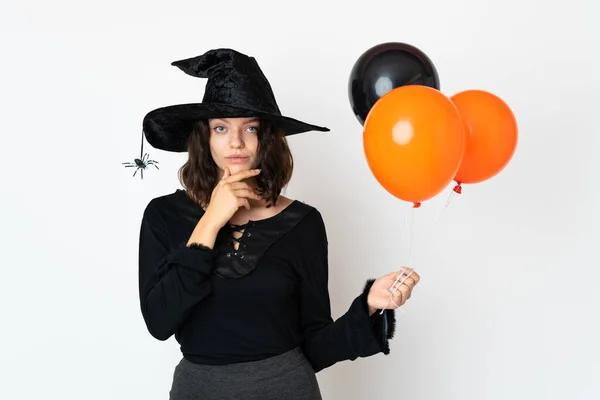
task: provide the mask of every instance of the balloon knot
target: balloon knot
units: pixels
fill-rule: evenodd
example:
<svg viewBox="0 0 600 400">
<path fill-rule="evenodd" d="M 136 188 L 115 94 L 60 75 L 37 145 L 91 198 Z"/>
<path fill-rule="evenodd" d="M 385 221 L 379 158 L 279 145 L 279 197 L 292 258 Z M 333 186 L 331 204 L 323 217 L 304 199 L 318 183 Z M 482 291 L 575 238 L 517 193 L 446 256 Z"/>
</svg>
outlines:
<svg viewBox="0 0 600 400">
<path fill-rule="evenodd" d="M 421 207 L 421 202 L 414 202 L 413 208 L 417 208 Z"/>
<path fill-rule="evenodd" d="M 459 194 L 462 194 L 462 187 L 460 183 L 459 183 L 454 187 L 453 191 Z"/>
</svg>

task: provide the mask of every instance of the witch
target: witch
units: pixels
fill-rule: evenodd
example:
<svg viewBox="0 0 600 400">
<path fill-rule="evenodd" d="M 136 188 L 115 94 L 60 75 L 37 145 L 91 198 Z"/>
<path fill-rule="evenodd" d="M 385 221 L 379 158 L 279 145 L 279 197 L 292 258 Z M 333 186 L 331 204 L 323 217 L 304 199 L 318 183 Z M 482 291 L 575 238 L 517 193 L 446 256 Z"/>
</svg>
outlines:
<svg viewBox="0 0 600 400">
<path fill-rule="evenodd" d="M 139 240 L 139 294 L 142 314 L 149 333 L 158 340 L 165 341 L 174 335 L 180 346 L 182 358 L 175 368 L 169 396 L 170 400 L 277 399 L 322 399 L 316 373 L 339 362 L 390 352 L 389 343 L 395 332 L 395 310 L 409 299 L 420 277 L 413 269 L 403 268 L 375 279 L 368 279 L 345 313 L 334 321 L 331 314 L 328 286 L 328 242 L 323 216 L 314 206 L 280 195 L 291 178 L 294 162 L 285 137 L 305 132 L 330 130 L 281 115 L 271 87 L 254 58 L 231 49 L 215 49 L 195 57 L 171 63 L 190 76 L 208 79 L 202 103 L 173 105 L 153 110 L 143 119 L 143 134 L 153 147 L 167 151 L 188 153 L 188 160 L 179 171 L 179 179 L 184 188 L 149 200 L 143 214 Z"/>
</svg>

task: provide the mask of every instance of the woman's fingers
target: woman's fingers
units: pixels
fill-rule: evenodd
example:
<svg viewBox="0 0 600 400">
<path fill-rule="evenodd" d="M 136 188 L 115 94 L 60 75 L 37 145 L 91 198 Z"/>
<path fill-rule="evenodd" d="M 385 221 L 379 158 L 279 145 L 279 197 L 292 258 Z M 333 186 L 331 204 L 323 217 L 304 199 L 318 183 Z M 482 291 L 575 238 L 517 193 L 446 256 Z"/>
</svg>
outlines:
<svg viewBox="0 0 600 400">
<path fill-rule="evenodd" d="M 231 182 L 233 183 L 229 183 L 230 188 L 234 190 L 245 189 L 251 189 L 251 187 L 248 183 L 244 182 Z"/>
<path fill-rule="evenodd" d="M 257 175 L 262 171 L 259 169 L 250 169 L 252 170 L 247 170 L 241 171 L 229 176 L 225 177 L 224 173 L 224 178 L 220 181 L 224 183 L 229 183 L 238 182 L 252 177 Z"/>
<path fill-rule="evenodd" d="M 244 207 L 248 210 L 250 210 L 250 204 L 248 200 L 245 198 L 242 197 L 238 198 L 238 208 L 243 207 Z"/>
<path fill-rule="evenodd" d="M 394 281 L 390 290 L 392 293 L 394 303 L 398 307 L 402 306 L 407 301 L 411 298 L 413 288 L 420 281 L 420 276 L 411 268 L 407 268 L 403 267 L 399 272 L 392 273 L 392 277 Z"/>
<path fill-rule="evenodd" d="M 394 301 L 397 306 L 401 306 L 410 298 L 412 290 L 410 287 L 404 284 L 400 284 L 396 291 L 395 289 L 393 296 L 394 300 Z"/>
<path fill-rule="evenodd" d="M 234 191 L 234 194 L 238 197 L 242 197 L 256 200 L 260 200 L 262 198 L 252 190 L 250 189 L 239 189 Z"/>
</svg>

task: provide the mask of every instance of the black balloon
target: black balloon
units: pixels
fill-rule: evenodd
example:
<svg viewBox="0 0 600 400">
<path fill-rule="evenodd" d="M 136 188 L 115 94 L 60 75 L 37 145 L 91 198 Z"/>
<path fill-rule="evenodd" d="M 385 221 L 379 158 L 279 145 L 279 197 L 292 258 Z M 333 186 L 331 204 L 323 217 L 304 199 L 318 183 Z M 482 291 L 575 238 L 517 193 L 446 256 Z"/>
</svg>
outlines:
<svg viewBox="0 0 600 400">
<path fill-rule="evenodd" d="M 358 121 L 363 125 L 369 112 L 377 100 L 392 89 L 408 85 L 423 85 L 440 90 L 439 76 L 435 66 L 427 55 L 416 47 L 405 43 L 391 42 L 377 45 L 369 49 L 359 57 L 352 68 L 349 80 L 348 89 L 351 107 Z"/>
</svg>

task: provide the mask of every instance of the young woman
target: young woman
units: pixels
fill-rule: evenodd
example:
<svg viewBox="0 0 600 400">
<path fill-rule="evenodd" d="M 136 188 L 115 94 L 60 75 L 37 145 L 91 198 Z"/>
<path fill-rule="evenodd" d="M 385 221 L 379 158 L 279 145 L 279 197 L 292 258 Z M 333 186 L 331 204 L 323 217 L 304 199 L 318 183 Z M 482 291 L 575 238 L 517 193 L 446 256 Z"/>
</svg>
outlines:
<svg viewBox="0 0 600 400">
<path fill-rule="evenodd" d="M 172 63 L 190 75 L 208 79 L 202 103 L 178 105 L 156 109 L 144 117 L 144 132 L 149 143 L 159 149 L 188 153 L 188 160 L 179 172 L 184 189 L 152 199 L 145 209 L 141 223 L 139 257 L 139 290 L 142 314 L 150 334 L 162 341 L 174 335 L 184 356 L 175 368 L 170 395 L 170 400 L 213 399 L 322 399 L 315 373 L 339 362 L 389 352 L 389 341 L 394 335 L 394 310 L 408 300 L 420 277 L 412 269 L 405 269 L 368 280 L 345 314 L 334 321 L 331 316 L 328 282 L 327 235 L 321 214 L 313 206 L 280 195 L 292 175 L 293 161 L 285 136 L 313 130 L 329 130 L 281 115 L 270 86 L 254 59 L 232 49 L 216 49 L 196 57 Z"/>
</svg>

